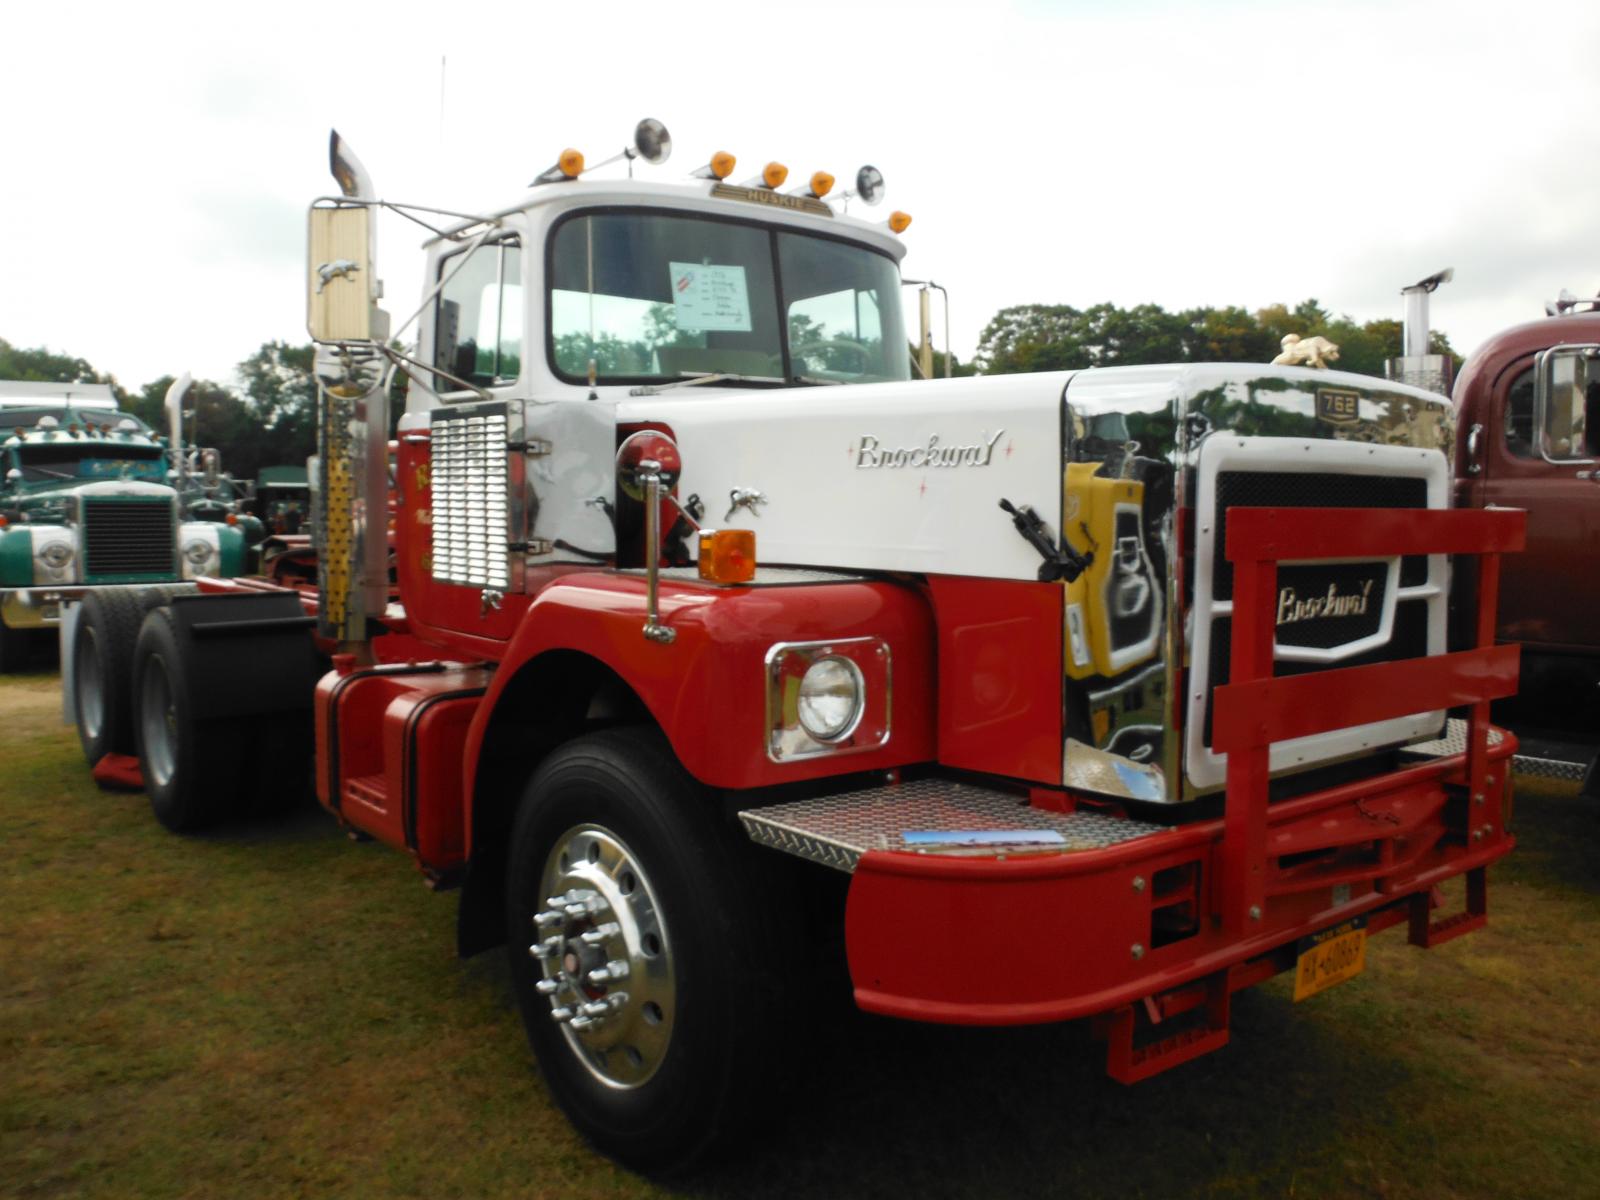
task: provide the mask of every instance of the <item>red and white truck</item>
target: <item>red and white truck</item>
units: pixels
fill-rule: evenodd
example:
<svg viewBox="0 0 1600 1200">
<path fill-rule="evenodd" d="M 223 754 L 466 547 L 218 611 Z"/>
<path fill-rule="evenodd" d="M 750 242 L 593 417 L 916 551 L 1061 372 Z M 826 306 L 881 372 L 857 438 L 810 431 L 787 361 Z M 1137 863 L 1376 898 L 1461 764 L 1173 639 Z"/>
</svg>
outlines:
<svg viewBox="0 0 1600 1200">
<path fill-rule="evenodd" d="M 1488 726 L 1488 703 L 1515 690 L 1517 651 L 1492 642 L 1498 556 L 1521 546 L 1521 513 L 1451 510 L 1451 410 L 1430 392 L 1337 372 L 1246 365 L 1164 366 L 912 383 L 899 303 L 902 213 L 881 224 L 854 215 L 882 195 L 882 176 L 863 168 L 847 215 L 822 171 L 789 192 L 778 163 L 737 185 L 725 154 L 678 182 L 596 176 L 572 150 L 512 204 L 468 215 L 388 203 L 336 135 L 331 158 L 342 192 L 312 205 L 309 302 L 323 385 L 318 475 L 319 582 L 313 593 L 229 580 L 151 609 L 139 634 L 133 670 L 140 766 L 159 819 L 184 830 L 228 814 L 260 763 L 240 751 L 263 731 L 314 731 L 317 795 L 342 825 L 407 852 L 433 885 L 458 888 L 462 953 L 505 943 L 528 1034 L 554 1097 L 599 1149 L 643 1170 L 680 1166 L 749 1121 L 781 1060 L 804 1043 L 806 984 L 831 917 L 862 1010 L 920 1021 L 997 1026 L 1094 1018 L 1114 1077 L 1131 1083 L 1226 1044 L 1232 993 L 1288 970 L 1301 998 L 1361 971 L 1366 937 L 1398 924 L 1426 948 L 1485 923 L 1488 867 L 1508 851 L 1510 737 Z M 373 275 L 373 215 L 391 207 L 433 227 L 416 350 L 396 350 Z M 387 377 L 408 371 L 393 511 L 399 602 L 387 593 Z M 1446 646 L 1450 572 L 1477 572 L 1487 605 L 1469 646 Z M 666 130 L 645 121 L 627 158 L 661 161 Z M 1466 880 L 1456 912 L 1442 908 L 1440 885 Z"/>
</svg>

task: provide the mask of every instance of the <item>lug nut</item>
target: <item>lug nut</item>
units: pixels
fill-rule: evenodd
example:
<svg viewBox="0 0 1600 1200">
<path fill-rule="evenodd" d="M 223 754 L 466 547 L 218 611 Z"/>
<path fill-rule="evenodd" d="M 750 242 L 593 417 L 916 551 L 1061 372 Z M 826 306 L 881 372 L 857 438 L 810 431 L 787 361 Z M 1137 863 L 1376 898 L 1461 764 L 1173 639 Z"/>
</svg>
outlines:
<svg viewBox="0 0 1600 1200">
<path fill-rule="evenodd" d="M 556 978 L 546 978 L 538 981 L 535 986 L 538 993 L 548 996 L 552 995 L 558 991 L 560 987 L 560 980 Z"/>
<path fill-rule="evenodd" d="M 529 948 L 529 952 L 533 957 L 543 960 L 551 958 L 560 953 L 562 946 L 562 939 L 558 936 L 554 936 L 532 944 Z"/>
<path fill-rule="evenodd" d="M 552 1009 L 551 1016 L 554 1021 L 558 1023 L 566 1023 L 573 1020 L 574 1014 L 571 1008 L 565 1006 L 561 1006 Z"/>
<path fill-rule="evenodd" d="M 570 1021 L 570 1027 L 581 1032 L 589 1028 L 595 1023 L 593 1019 L 580 1015 L 576 1015 Z"/>
<path fill-rule="evenodd" d="M 594 946 L 602 943 L 620 932 L 620 926 L 614 922 L 607 922 L 581 934 L 580 939 L 585 945 Z"/>
<path fill-rule="evenodd" d="M 544 929 L 562 925 L 565 920 L 563 913 L 557 911 L 547 910 L 535 915 L 534 922 L 537 927 Z"/>
</svg>

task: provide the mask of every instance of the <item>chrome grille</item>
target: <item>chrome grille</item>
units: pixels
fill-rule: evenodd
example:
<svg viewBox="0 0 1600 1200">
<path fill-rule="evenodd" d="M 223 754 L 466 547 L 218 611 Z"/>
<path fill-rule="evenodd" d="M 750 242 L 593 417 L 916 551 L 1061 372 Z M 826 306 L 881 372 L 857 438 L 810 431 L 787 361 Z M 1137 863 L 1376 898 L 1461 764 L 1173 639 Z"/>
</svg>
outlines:
<svg viewBox="0 0 1600 1200">
<path fill-rule="evenodd" d="M 479 407 L 464 412 L 436 411 L 431 420 L 432 572 L 437 580 L 477 587 L 503 589 L 509 586 L 510 572 L 507 527 L 508 522 L 507 419 L 503 405 L 490 409 Z"/>
<path fill-rule="evenodd" d="M 86 575 L 96 579 L 124 576 L 172 576 L 176 574 L 175 554 L 174 509 L 167 500 L 94 499 L 84 498 L 82 512 Z"/>
</svg>

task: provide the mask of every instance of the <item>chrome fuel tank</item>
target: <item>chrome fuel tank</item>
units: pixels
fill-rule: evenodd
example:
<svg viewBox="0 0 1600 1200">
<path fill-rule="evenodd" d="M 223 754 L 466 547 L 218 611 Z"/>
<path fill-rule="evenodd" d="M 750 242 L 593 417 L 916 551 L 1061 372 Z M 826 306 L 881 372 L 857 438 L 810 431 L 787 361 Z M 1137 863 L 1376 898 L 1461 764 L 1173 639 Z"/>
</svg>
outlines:
<svg viewBox="0 0 1600 1200">
<path fill-rule="evenodd" d="M 1448 401 L 1441 396 L 1366 376 L 1299 368 L 1206 364 L 1098 369 L 1074 374 L 1065 390 L 1063 537 L 1094 562 L 1066 588 L 1064 653 L 1066 738 L 1063 769 L 1066 786 L 1124 799 L 1168 804 L 1216 790 L 1225 782 L 1225 759 L 1209 749 L 1212 689 L 1227 681 L 1233 574 L 1221 554 L 1229 505 L 1446 508 L 1453 429 Z M 1281 570 L 1274 671 L 1287 674 L 1444 652 L 1449 564 L 1439 557 L 1285 566 Z M 1296 772 L 1434 733 L 1444 714 L 1427 713 L 1279 744 L 1271 755 L 1274 773 Z"/>
</svg>

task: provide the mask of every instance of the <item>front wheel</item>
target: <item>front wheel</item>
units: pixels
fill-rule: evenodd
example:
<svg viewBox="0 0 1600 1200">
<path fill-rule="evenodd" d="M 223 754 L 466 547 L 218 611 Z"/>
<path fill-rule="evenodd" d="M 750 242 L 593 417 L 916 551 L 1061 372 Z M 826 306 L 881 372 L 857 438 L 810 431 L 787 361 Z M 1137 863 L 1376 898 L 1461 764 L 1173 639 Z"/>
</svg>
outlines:
<svg viewBox="0 0 1600 1200">
<path fill-rule="evenodd" d="M 782 976 L 794 948 L 784 944 L 782 903 L 754 873 L 758 851 L 722 818 L 712 798 L 689 778 L 655 731 L 612 730 L 583 737 L 556 750 L 537 771 L 525 794 L 512 836 L 507 894 L 510 966 L 528 1035 L 553 1095 L 575 1125 L 598 1149 L 634 1169 L 658 1172 L 682 1169 L 748 1122 L 771 1091 L 795 1032 L 784 1009 L 792 994 Z"/>
</svg>

